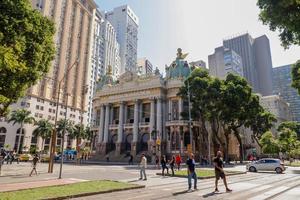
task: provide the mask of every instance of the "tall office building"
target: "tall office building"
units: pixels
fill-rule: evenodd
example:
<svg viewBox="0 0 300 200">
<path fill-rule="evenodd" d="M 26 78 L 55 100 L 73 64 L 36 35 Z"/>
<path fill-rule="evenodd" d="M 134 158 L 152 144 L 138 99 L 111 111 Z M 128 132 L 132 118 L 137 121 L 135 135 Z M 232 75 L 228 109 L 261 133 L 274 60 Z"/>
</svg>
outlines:
<svg viewBox="0 0 300 200">
<path fill-rule="evenodd" d="M 284 65 L 286 66 L 282 66 L 274 68 L 273 69 L 273 74 L 272 72 L 273 80 L 273 94 L 280 95 L 284 100 L 290 104 L 291 111 L 293 116 L 293 120 L 300 122 L 300 97 L 298 93 L 297 94 L 297 90 L 291 87 L 291 65 Z"/>
<path fill-rule="evenodd" d="M 254 39 L 247 33 L 242 35 L 228 39 L 223 41 L 223 46 L 227 48 L 231 49 L 241 56 L 243 63 L 243 72 L 245 77 L 253 88 L 255 92 L 261 93 L 263 96 L 272 95 L 272 64 L 270 48 L 268 37 L 264 35 Z"/>
<path fill-rule="evenodd" d="M 46 119 L 54 123 L 56 112 L 58 115 L 58 120 L 64 118 L 65 116 L 75 124 L 83 123 L 87 125 L 88 96 L 91 89 L 91 84 L 89 80 L 91 76 L 91 69 L 90 65 L 93 34 L 93 28 L 96 6 L 95 2 L 91 0 L 31 0 L 31 4 L 33 8 L 39 10 L 43 15 L 48 17 L 54 21 L 56 28 L 56 32 L 53 38 L 56 46 L 56 55 L 48 74 L 35 85 L 28 90 L 27 96 L 15 104 L 11 106 L 11 110 L 22 108 L 29 110 L 31 114 L 37 121 L 41 119 Z M 29 148 L 35 146 L 40 150 L 46 148 L 49 144 L 49 140 L 42 146 L 41 138 L 35 137 L 32 133 L 35 127 L 32 125 L 25 125 L 23 134 L 21 136 L 20 126 L 0 120 L 0 128 L 8 130 L 10 134 L 6 134 L 5 144 L 9 144 L 13 149 L 17 147 L 18 138 L 21 137 L 21 142 L 20 146 Z M 58 95 L 60 99 L 58 109 L 56 107 L 56 102 Z M 61 87 L 59 91 L 59 82 L 61 82 Z M 60 145 L 60 139 L 58 139 L 57 144 Z"/>
<path fill-rule="evenodd" d="M 216 47 L 214 54 L 208 56 L 209 67 L 209 71 L 210 75 L 221 78 L 221 79 L 225 79 L 228 73 L 231 73 L 236 74 L 240 76 L 243 76 L 243 72 L 242 61 L 241 57 L 234 51 L 230 49 L 225 48 L 222 46 L 217 48 Z"/>
<path fill-rule="evenodd" d="M 114 77 L 118 77 L 120 75 L 121 65 L 120 50 L 120 46 L 118 42 L 117 41 L 117 33 L 115 29 L 110 22 L 106 19 L 104 19 L 101 30 L 101 34 L 103 43 L 102 45 L 104 50 L 102 55 L 101 55 L 103 59 L 103 66 L 104 72 L 110 66 L 111 66 L 113 75 Z M 104 74 L 106 73 L 101 73 Z"/>
<path fill-rule="evenodd" d="M 134 13 L 128 5 L 124 5 L 116 8 L 115 7 L 113 11 L 106 13 L 106 19 L 111 22 L 116 31 L 117 35 L 117 40 L 120 46 L 120 50 L 121 66 L 120 75 L 126 71 L 135 71 L 137 62 L 137 51 L 138 31 L 139 19 Z"/>
<path fill-rule="evenodd" d="M 142 74 L 152 74 L 153 72 L 153 66 L 150 61 L 146 58 L 145 57 L 143 58 L 139 58 L 137 61 L 137 73 L 141 75 Z"/>
</svg>

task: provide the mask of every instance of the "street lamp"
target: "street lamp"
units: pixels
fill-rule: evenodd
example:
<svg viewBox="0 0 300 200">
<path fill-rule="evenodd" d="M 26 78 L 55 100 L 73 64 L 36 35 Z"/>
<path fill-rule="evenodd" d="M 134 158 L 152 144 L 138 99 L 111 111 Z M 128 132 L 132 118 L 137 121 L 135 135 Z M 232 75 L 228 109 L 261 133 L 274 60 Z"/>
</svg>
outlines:
<svg viewBox="0 0 300 200">
<path fill-rule="evenodd" d="M 193 136 L 192 129 L 191 114 L 191 107 L 190 103 L 191 105 L 190 96 L 190 88 L 189 81 L 187 81 L 188 91 L 188 104 L 189 110 L 188 108 L 189 114 L 188 112 L 189 116 L 189 125 L 190 139 L 190 143 L 192 151 L 193 152 L 194 152 L 193 145 Z"/>
<path fill-rule="evenodd" d="M 61 84 L 63 80 L 65 80 L 66 75 L 67 75 L 72 68 L 77 64 L 78 64 L 79 60 L 78 58 L 67 70 L 63 77 L 62 78 L 59 82 L 58 87 L 58 95 L 56 101 L 56 111 L 54 127 L 53 134 L 52 132 L 51 139 L 50 156 L 49 164 L 48 169 L 48 173 L 53 173 L 53 169 L 54 161 L 53 163 L 54 157 L 54 156 L 56 148 L 57 130 L 56 130 L 58 114 L 58 107 L 59 103 L 60 95 Z M 66 87 L 63 88 L 66 89 Z"/>
</svg>

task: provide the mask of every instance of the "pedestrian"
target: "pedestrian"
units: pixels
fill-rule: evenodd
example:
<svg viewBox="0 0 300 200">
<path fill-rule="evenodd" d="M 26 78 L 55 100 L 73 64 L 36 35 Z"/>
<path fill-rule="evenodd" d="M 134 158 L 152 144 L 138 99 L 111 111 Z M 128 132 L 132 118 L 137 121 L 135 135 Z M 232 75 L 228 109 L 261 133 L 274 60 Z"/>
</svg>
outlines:
<svg viewBox="0 0 300 200">
<path fill-rule="evenodd" d="M 223 164 L 222 153 L 223 152 L 219 151 L 218 150 L 217 155 L 213 160 L 214 165 L 215 169 L 215 178 L 216 176 L 215 185 L 215 192 L 219 192 L 218 187 L 218 181 L 221 177 L 222 178 L 226 189 L 226 192 L 231 192 L 232 190 L 228 188 L 228 187 L 225 174 L 223 168 Z"/>
<path fill-rule="evenodd" d="M 163 177 L 165 175 L 164 172 L 166 168 L 167 170 L 167 174 L 169 174 L 169 168 L 167 167 L 167 163 L 166 156 L 164 155 L 161 160 L 162 172 Z"/>
<path fill-rule="evenodd" d="M 37 176 L 37 170 L 36 169 L 37 163 L 39 160 L 39 158 L 37 154 L 36 153 L 33 159 L 32 164 L 33 167 L 31 172 L 29 176 L 32 176 L 32 174 L 34 171 Z"/>
<path fill-rule="evenodd" d="M 178 171 L 180 170 L 180 165 L 182 161 L 182 160 L 179 154 L 176 156 L 176 163 Z"/>
<path fill-rule="evenodd" d="M 6 160 L 7 162 L 8 165 L 9 163 L 12 164 L 12 156 L 11 152 L 8 152 Z"/>
<path fill-rule="evenodd" d="M 106 159 L 106 161 L 109 162 L 109 156 L 107 154 Z"/>
<path fill-rule="evenodd" d="M 188 176 L 188 192 L 189 192 L 193 191 L 191 190 L 192 184 L 192 179 L 194 179 L 194 190 L 197 190 L 197 177 L 195 169 L 195 164 L 194 155 L 192 152 L 189 156 L 189 157 L 186 162 L 188 169 L 187 168 Z"/>
<path fill-rule="evenodd" d="M 143 180 L 141 179 L 146 180 L 147 180 L 146 173 L 145 171 L 147 167 L 147 158 L 146 158 L 144 153 L 143 153 L 141 158 L 140 165 L 140 179 L 138 180 Z M 143 175 L 144 175 L 144 179 L 143 179 Z"/>
<path fill-rule="evenodd" d="M 130 157 L 128 163 L 129 165 L 133 165 L 133 157 L 130 153 Z"/>
<path fill-rule="evenodd" d="M 172 158 L 170 162 L 170 167 L 172 172 L 172 176 L 174 176 L 174 172 L 175 160 L 175 156 L 172 156 Z"/>
<path fill-rule="evenodd" d="M 156 154 L 155 161 L 157 170 L 158 168 L 159 170 L 159 158 Z"/>
</svg>

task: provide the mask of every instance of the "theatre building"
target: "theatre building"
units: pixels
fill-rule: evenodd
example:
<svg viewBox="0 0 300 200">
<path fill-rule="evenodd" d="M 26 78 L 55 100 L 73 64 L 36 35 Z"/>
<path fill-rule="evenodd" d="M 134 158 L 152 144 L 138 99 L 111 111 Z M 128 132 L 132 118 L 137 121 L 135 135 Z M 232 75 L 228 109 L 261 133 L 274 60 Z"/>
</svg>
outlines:
<svg viewBox="0 0 300 200">
<path fill-rule="evenodd" d="M 166 76 L 163 78 L 157 69 L 155 73 L 139 76 L 132 72 L 126 72 L 120 76 L 118 80 L 114 81 L 109 69 L 106 75 L 102 76 L 99 82 L 97 91 L 93 101 L 94 117 L 95 115 L 93 130 L 97 135 L 97 154 L 100 156 L 108 155 L 112 158 L 121 158 L 122 156 L 130 153 L 135 156 L 139 154 L 144 153 L 150 157 L 156 155 L 178 153 L 185 154 L 190 142 L 189 121 L 181 116 L 182 111 L 188 112 L 188 102 L 184 101 L 178 94 L 179 90 L 183 83 L 190 73 L 191 69 L 180 49 L 178 49 L 176 61 L 175 59 L 170 66 L 166 66 Z M 199 134 L 199 123 L 192 120 L 192 132 L 195 139 Z M 197 142 L 193 142 L 194 149 L 199 149 L 198 146 Z"/>
</svg>

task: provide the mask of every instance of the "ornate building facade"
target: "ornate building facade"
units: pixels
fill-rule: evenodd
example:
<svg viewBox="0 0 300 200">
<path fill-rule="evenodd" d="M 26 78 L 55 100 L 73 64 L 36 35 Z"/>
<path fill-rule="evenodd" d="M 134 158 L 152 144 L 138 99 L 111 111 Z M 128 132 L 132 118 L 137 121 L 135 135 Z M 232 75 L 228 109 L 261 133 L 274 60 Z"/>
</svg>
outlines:
<svg viewBox="0 0 300 200">
<path fill-rule="evenodd" d="M 163 154 L 176 153 L 186 153 L 188 145 L 190 142 L 189 121 L 183 118 L 181 114 L 184 110 L 188 110 L 188 104 L 178 95 L 179 89 L 183 86 L 185 78 L 190 74 L 191 70 L 190 66 L 185 59 L 186 55 L 182 54 L 181 49 L 178 49 L 177 57 L 170 66 L 166 66 L 166 77 L 163 78 L 158 71 L 152 74 L 147 74 L 143 76 L 139 76 L 132 72 L 127 72 L 121 75 L 117 81 L 114 81 L 110 72 L 103 76 L 98 84 L 98 89 L 93 101 L 95 121 L 93 129 L 97 134 L 97 154 L 102 156 L 107 154 L 117 156 L 130 153 L 136 155 L 143 152 L 150 156 Z M 194 136 L 199 134 L 199 122 L 193 121 L 192 131 Z M 194 147 L 199 145 L 194 143 Z"/>
</svg>

